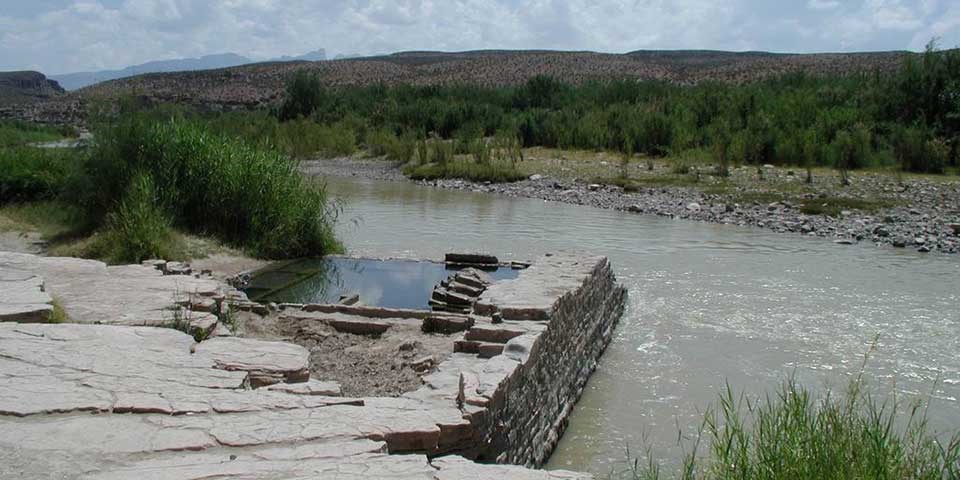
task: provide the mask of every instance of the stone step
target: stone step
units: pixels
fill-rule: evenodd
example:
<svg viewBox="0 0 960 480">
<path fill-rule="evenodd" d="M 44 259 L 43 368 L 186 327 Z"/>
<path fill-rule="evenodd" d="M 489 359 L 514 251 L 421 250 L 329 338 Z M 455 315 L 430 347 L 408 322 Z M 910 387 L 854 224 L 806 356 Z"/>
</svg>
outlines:
<svg viewBox="0 0 960 480">
<path fill-rule="evenodd" d="M 503 353 L 504 348 L 504 344 L 496 343 L 480 342 L 478 348 L 478 354 L 480 358 L 486 359 L 494 357 L 499 355 Z"/>
<path fill-rule="evenodd" d="M 434 300 L 430 300 L 428 303 L 434 311 L 441 312 L 446 312 L 458 314 L 468 314 L 472 311 L 469 307 L 450 305 L 444 302 Z"/>
<path fill-rule="evenodd" d="M 470 340 L 493 343 L 499 343 L 504 344 L 513 338 L 527 333 L 528 329 L 507 326 L 503 324 L 493 325 L 486 324 L 482 325 L 475 325 L 466 332 L 465 339 Z"/>
<path fill-rule="evenodd" d="M 451 305 L 469 307 L 477 300 L 469 296 L 442 288 L 438 286 L 433 291 L 431 299 L 436 301 L 445 303 Z"/>
<path fill-rule="evenodd" d="M 468 296 L 475 299 L 481 295 L 484 289 L 477 287 L 468 285 L 464 283 L 459 282 L 458 280 L 451 281 L 446 287 L 448 290 Z"/>
<path fill-rule="evenodd" d="M 471 253 L 447 253 L 445 256 L 445 262 L 449 263 L 464 264 L 492 265 L 499 264 L 499 261 L 497 257 L 489 254 Z"/>
<path fill-rule="evenodd" d="M 471 317 L 435 316 L 424 318 L 421 328 L 423 332 L 430 333 L 437 333 L 450 334 L 460 332 L 470 328 L 474 325 L 474 321 Z"/>
<path fill-rule="evenodd" d="M 343 318 L 337 318 L 319 319 L 340 332 L 362 335 L 380 335 L 387 331 L 392 325 L 390 322 L 379 320 L 358 317 L 353 319 Z"/>
</svg>

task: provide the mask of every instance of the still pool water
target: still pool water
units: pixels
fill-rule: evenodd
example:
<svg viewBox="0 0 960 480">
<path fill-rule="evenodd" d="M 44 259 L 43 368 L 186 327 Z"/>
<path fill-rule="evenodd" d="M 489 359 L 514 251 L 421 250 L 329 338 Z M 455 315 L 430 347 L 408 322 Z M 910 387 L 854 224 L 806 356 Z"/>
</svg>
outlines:
<svg viewBox="0 0 960 480">
<path fill-rule="evenodd" d="M 307 259 L 276 263 L 255 273 L 245 291 L 251 299 L 262 302 L 317 303 L 337 303 L 341 296 L 358 294 L 361 304 L 389 308 L 430 309 L 428 302 L 435 286 L 459 269 L 438 262 L 409 260 L 386 260 L 362 258 L 328 257 L 321 259 Z M 502 267 L 495 270 L 486 270 L 487 275 L 496 280 L 516 278 L 519 272 L 508 267 Z"/>
<path fill-rule="evenodd" d="M 548 467 L 590 471 L 603 476 L 623 460 L 626 446 L 635 451 L 647 446 L 668 463 L 679 460 L 678 430 L 688 436 L 696 431 L 702 413 L 726 386 L 757 395 L 771 391 L 791 375 L 813 388 L 844 386 L 859 369 L 866 351 L 878 339 L 866 367 L 872 390 L 882 394 L 896 392 L 902 399 L 931 398 L 930 424 L 944 432 L 960 428 L 960 258 L 869 246 L 838 246 L 829 241 L 748 228 L 676 220 L 532 200 L 419 187 L 413 184 L 330 178 L 328 190 L 345 204 L 337 232 L 353 255 L 436 258 L 448 251 L 488 251 L 506 259 L 532 259 L 548 251 L 565 249 L 608 255 L 620 281 L 629 288 L 629 305 L 614 338 L 570 419 L 570 424 Z"/>
</svg>

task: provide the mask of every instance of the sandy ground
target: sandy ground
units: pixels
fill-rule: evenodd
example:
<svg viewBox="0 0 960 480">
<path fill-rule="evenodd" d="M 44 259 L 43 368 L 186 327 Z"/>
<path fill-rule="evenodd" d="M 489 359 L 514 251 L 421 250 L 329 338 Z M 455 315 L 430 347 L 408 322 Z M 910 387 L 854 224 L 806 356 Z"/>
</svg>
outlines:
<svg viewBox="0 0 960 480">
<path fill-rule="evenodd" d="M 453 350 L 453 342 L 460 336 L 454 335 L 424 334 L 418 327 L 410 325 L 396 325 L 380 336 L 360 335 L 339 332 L 324 323 L 286 317 L 275 313 L 264 317 L 253 313 L 239 311 L 236 315 L 236 333 L 241 336 L 269 340 L 280 340 L 298 344 L 310 350 L 311 378 L 340 383 L 344 396 L 384 396 L 395 397 L 418 388 L 422 385 L 421 375 L 430 370 L 416 370 L 412 364 L 429 356 L 433 356 L 433 365 L 438 364 L 448 358 Z"/>
</svg>

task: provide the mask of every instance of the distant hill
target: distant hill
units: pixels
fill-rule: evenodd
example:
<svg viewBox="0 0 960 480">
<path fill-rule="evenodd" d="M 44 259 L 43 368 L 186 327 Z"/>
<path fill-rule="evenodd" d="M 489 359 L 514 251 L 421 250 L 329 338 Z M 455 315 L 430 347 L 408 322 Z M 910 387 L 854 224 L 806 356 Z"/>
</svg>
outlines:
<svg viewBox="0 0 960 480">
<path fill-rule="evenodd" d="M 38 100 L 47 99 L 63 95 L 65 91 L 57 82 L 49 79 L 41 73 L 33 71 L 19 71 L 15 72 L 0 72 L 0 103 L 28 102 Z"/>
<path fill-rule="evenodd" d="M 842 74 L 856 72 L 891 71 L 899 67 L 909 52 L 832 53 L 818 54 L 785 54 L 761 52 L 673 51 L 639 51 L 622 54 L 586 52 L 485 50 L 462 52 L 402 52 L 386 55 L 318 62 L 268 62 L 207 71 L 150 74 L 98 84 L 78 91 L 79 98 L 110 97 L 136 92 L 162 102 L 182 102 L 200 105 L 217 105 L 230 108 L 268 105 L 280 100 L 285 79 L 296 70 L 305 69 L 315 71 L 326 85 L 419 84 L 475 84 L 487 86 L 518 85 L 537 75 L 549 75 L 570 83 L 616 78 L 653 79 L 685 84 L 712 81 L 740 83 L 793 72 L 804 72 L 814 75 Z"/>
<path fill-rule="evenodd" d="M 305 54 L 297 56 L 287 56 L 285 55 L 275 59 L 269 60 L 272 62 L 301 61 L 323 61 L 327 60 L 326 52 L 323 48 L 309 52 Z"/>
<path fill-rule="evenodd" d="M 188 58 L 154 61 L 128 67 L 118 70 L 110 70 L 53 75 L 49 78 L 57 81 L 66 90 L 74 90 L 105 81 L 125 78 L 148 73 L 196 71 L 218 69 L 254 63 L 252 59 L 233 53 L 226 53 L 202 56 L 198 58 Z M 324 48 L 297 56 L 284 56 L 270 60 L 275 62 L 298 61 L 319 61 L 326 60 L 326 54 Z"/>
</svg>

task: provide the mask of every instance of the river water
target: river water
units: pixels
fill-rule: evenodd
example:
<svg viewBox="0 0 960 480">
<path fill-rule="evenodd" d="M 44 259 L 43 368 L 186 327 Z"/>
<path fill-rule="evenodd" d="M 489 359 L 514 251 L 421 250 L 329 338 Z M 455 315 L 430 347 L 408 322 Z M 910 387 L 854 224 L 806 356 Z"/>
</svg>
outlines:
<svg viewBox="0 0 960 480">
<path fill-rule="evenodd" d="M 828 241 L 747 228 L 684 221 L 526 199 L 427 188 L 405 183 L 329 178 L 328 191 L 345 202 L 338 230 L 351 254 L 437 258 L 447 251 L 487 251 L 508 259 L 532 259 L 551 250 L 585 251 L 609 256 L 619 279 L 629 290 L 629 305 L 615 336 L 570 419 L 569 427 L 548 466 L 606 474 L 624 462 L 626 448 L 636 451 L 648 447 L 667 464 L 675 464 L 682 454 L 677 445 L 679 431 L 688 436 L 695 433 L 703 412 L 729 384 L 735 391 L 756 395 L 770 392 L 791 375 L 810 387 L 843 389 L 873 344 L 876 348 L 866 364 L 871 388 L 881 394 L 896 393 L 900 399 L 930 398 L 930 424 L 945 432 L 960 428 L 960 258 L 865 246 L 838 246 Z"/>
</svg>

